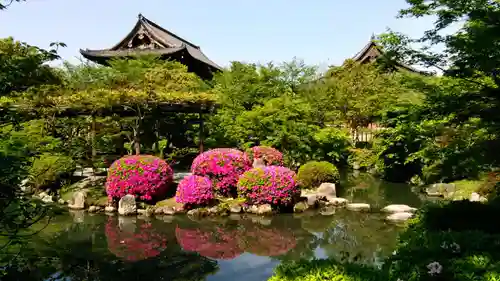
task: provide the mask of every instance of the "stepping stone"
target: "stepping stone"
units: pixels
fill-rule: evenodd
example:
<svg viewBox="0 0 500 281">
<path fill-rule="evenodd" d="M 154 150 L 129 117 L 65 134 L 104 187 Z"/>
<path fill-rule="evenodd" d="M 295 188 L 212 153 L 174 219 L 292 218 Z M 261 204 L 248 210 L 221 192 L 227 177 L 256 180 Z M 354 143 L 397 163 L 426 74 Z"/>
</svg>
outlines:
<svg viewBox="0 0 500 281">
<path fill-rule="evenodd" d="M 392 213 L 399 213 L 404 212 L 413 213 L 418 209 L 408 206 L 409 205 L 397 204 L 393 204 L 387 206 L 382 209 L 383 212 Z"/>
<path fill-rule="evenodd" d="M 413 213 L 405 212 L 398 212 L 400 213 L 395 213 L 390 215 L 386 217 L 386 220 L 393 222 L 403 222 L 413 217 Z"/>
<path fill-rule="evenodd" d="M 365 203 L 351 203 L 346 205 L 348 210 L 357 211 L 369 211 L 370 209 L 370 205 Z"/>
</svg>

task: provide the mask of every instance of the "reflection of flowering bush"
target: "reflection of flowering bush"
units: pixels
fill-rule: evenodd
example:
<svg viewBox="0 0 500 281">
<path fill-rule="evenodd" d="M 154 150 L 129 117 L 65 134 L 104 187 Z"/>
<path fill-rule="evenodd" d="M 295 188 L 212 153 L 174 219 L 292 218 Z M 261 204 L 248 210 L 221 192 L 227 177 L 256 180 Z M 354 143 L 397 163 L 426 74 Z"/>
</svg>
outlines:
<svg viewBox="0 0 500 281">
<path fill-rule="evenodd" d="M 246 231 L 242 234 L 242 238 L 245 239 L 245 251 L 260 256 L 277 256 L 285 254 L 296 246 L 296 239 L 292 232 L 281 230 L 277 228 L 269 228 L 257 225 L 250 226 L 252 227 L 247 227 Z"/>
<path fill-rule="evenodd" d="M 283 155 L 281 152 L 274 148 L 266 146 L 255 146 L 248 150 L 249 158 L 252 160 L 256 158 L 259 158 L 264 160 L 265 165 L 269 166 L 272 165 L 276 165 L 280 166 L 283 165 Z"/>
<path fill-rule="evenodd" d="M 114 162 L 109 169 L 106 185 L 106 189 L 108 197 L 118 199 L 128 194 L 132 194 L 141 199 L 146 200 L 150 200 L 154 197 L 163 195 L 167 190 L 169 184 L 173 178 L 173 172 L 169 165 L 163 160 L 157 157 L 149 155 L 135 155 L 133 156 L 126 156 Z"/>
<path fill-rule="evenodd" d="M 175 198 L 176 202 L 191 205 L 201 205 L 209 203 L 214 197 L 212 183 L 209 178 L 195 175 L 191 175 L 186 177 L 179 182 Z"/>
<path fill-rule="evenodd" d="M 179 245 L 186 251 L 191 251 L 196 252 L 203 256 L 216 259 L 232 259 L 243 253 L 243 251 L 240 246 L 237 232 L 233 230 L 228 230 L 218 227 L 211 231 L 207 231 L 199 229 L 182 229 L 177 226 L 176 235 Z"/>
<path fill-rule="evenodd" d="M 166 248 L 166 239 L 160 234 L 155 232 L 150 223 L 142 223 L 135 232 L 128 232 L 120 229 L 117 224 L 115 218 L 109 218 L 108 222 L 105 227 L 105 234 L 107 238 L 108 246 L 109 251 L 118 257 L 128 261 L 138 261 L 157 256 Z"/>
<path fill-rule="evenodd" d="M 254 168 L 244 173 L 240 178 L 238 182 L 238 195 L 241 197 L 246 199 L 249 204 L 262 204 L 289 205 L 293 203 L 293 199 L 300 194 L 296 179 L 296 176 L 294 172 L 287 168 L 279 166 L 270 166 L 262 168 Z"/>
<path fill-rule="evenodd" d="M 196 175 L 209 177 L 213 181 L 215 189 L 218 193 L 225 195 L 229 194 L 235 187 L 239 176 L 251 168 L 251 164 L 246 154 L 236 149 L 222 148 L 207 151 L 197 156 L 194 160 L 191 167 L 191 172 Z"/>
</svg>

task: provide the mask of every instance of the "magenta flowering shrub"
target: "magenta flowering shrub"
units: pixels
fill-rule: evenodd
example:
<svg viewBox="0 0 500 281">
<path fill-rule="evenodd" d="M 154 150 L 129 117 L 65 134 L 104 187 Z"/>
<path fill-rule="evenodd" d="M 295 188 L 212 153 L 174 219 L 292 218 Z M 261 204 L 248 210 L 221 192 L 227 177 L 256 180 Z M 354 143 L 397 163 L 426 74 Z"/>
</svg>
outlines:
<svg viewBox="0 0 500 281">
<path fill-rule="evenodd" d="M 266 146 L 254 146 L 248 150 L 248 155 L 251 160 L 259 158 L 259 159 L 263 159 L 265 165 L 269 166 L 274 165 L 279 166 L 283 165 L 283 155 L 281 152 L 274 148 Z"/>
<path fill-rule="evenodd" d="M 205 205 L 214 199 L 214 194 L 213 189 L 212 182 L 209 178 L 201 176 L 195 175 L 187 176 L 179 182 L 176 193 L 175 199 L 177 203 L 182 203 L 189 206 L 192 205 Z"/>
<path fill-rule="evenodd" d="M 261 168 L 254 168 L 244 173 L 239 179 L 237 186 L 238 196 L 246 199 L 246 202 L 250 204 L 270 204 L 284 206 L 292 204 L 295 198 L 300 196 L 300 191 L 298 186 L 295 172 L 285 167 L 279 166 L 268 166 Z"/>
<path fill-rule="evenodd" d="M 157 157 L 149 155 L 134 155 L 123 157 L 115 161 L 109 168 L 106 184 L 106 191 L 110 199 L 118 199 L 128 194 L 133 195 L 142 200 L 151 200 L 165 195 L 169 186 L 173 179 L 173 171 L 169 165 L 163 160 Z"/>
<path fill-rule="evenodd" d="M 252 167 L 251 163 L 247 155 L 239 150 L 227 148 L 219 148 L 204 152 L 197 156 L 194 160 L 191 167 L 191 172 L 195 175 L 207 177 L 212 181 L 215 191 L 222 195 L 230 195 L 235 189 L 239 176 Z"/>
</svg>

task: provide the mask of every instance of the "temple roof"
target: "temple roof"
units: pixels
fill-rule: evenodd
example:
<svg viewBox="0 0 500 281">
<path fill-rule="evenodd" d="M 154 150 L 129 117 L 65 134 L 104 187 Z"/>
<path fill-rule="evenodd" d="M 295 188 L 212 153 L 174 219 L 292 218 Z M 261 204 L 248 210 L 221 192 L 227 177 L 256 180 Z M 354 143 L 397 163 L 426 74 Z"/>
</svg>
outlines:
<svg viewBox="0 0 500 281">
<path fill-rule="evenodd" d="M 80 53 L 87 59 L 94 60 L 102 58 L 135 56 L 145 54 L 149 54 L 166 55 L 186 51 L 190 56 L 216 70 L 221 70 L 221 67 L 211 60 L 201 51 L 200 47 L 165 29 L 146 18 L 141 14 L 139 14 L 137 23 L 127 36 L 114 46 L 108 49 L 96 50 L 84 50 L 80 49 Z"/>
<path fill-rule="evenodd" d="M 372 35 L 371 39 L 352 59 L 355 61 L 362 63 L 366 63 L 371 62 L 384 55 L 382 48 L 377 44 L 373 35 Z M 425 72 L 416 69 L 410 66 L 400 62 L 395 62 L 399 68 L 402 68 L 408 71 L 416 73 L 425 74 Z"/>
</svg>

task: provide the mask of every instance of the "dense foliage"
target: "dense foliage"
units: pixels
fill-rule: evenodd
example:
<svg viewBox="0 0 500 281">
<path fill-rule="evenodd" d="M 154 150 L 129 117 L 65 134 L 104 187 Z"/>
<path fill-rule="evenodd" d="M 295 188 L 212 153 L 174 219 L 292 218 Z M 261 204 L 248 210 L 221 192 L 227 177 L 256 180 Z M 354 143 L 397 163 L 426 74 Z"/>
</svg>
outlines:
<svg viewBox="0 0 500 281">
<path fill-rule="evenodd" d="M 238 196 L 246 199 L 246 203 L 251 204 L 270 204 L 278 206 L 287 206 L 293 203 L 296 198 L 300 195 L 295 172 L 285 167 L 279 166 L 267 166 L 262 168 L 254 168 L 244 173 L 238 180 Z"/>
<path fill-rule="evenodd" d="M 266 146 L 253 146 L 255 147 L 250 148 L 247 153 L 251 161 L 255 159 L 261 159 L 264 163 L 264 164 L 268 166 L 275 165 L 280 166 L 278 165 L 283 165 L 283 156 L 281 152 L 274 148 Z"/>
<path fill-rule="evenodd" d="M 251 162 L 246 154 L 236 149 L 224 148 L 219 148 L 204 152 L 197 156 L 194 160 L 191 167 L 191 172 L 196 175 L 207 177 L 213 182 L 215 191 L 222 195 L 230 195 L 234 193 L 239 176 L 251 168 Z"/>
<path fill-rule="evenodd" d="M 53 184 L 58 183 L 60 185 L 55 187 L 58 188 L 64 185 L 60 182 L 65 179 L 67 180 L 71 177 L 72 173 L 75 169 L 75 163 L 72 158 L 64 155 L 58 155 L 45 153 L 42 154 L 34 160 L 32 165 L 29 170 L 29 174 L 31 178 L 31 181 L 34 187 L 38 189 L 45 187 L 54 188 Z"/>
<path fill-rule="evenodd" d="M 176 202 L 185 204 L 186 207 L 195 206 L 201 206 L 206 205 L 211 202 L 214 198 L 214 188 L 212 182 L 208 177 L 204 177 L 196 175 L 192 175 L 186 177 L 179 182 L 176 193 L 175 198 Z"/>
<path fill-rule="evenodd" d="M 336 183 L 340 180 L 340 175 L 338 169 L 332 164 L 328 162 L 324 161 L 310 161 L 301 166 L 298 171 L 297 176 L 298 182 L 301 187 L 306 188 L 315 188 L 319 187 L 323 183 Z"/>
<path fill-rule="evenodd" d="M 139 199 L 147 201 L 160 198 L 166 194 L 173 178 L 173 171 L 169 165 L 163 160 L 157 157 L 149 155 L 135 155 L 131 156 L 126 156 L 117 160 L 110 166 L 106 183 L 106 191 L 110 199 L 119 199 L 128 194 L 134 195 Z"/>
</svg>

